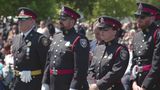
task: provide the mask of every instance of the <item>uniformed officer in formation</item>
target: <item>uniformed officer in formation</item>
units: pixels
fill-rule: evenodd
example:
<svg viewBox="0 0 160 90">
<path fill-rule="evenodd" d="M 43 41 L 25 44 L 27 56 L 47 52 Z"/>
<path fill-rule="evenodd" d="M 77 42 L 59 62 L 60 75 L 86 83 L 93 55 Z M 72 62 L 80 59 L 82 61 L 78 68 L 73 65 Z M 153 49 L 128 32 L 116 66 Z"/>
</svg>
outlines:
<svg viewBox="0 0 160 90">
<path fill-rule="evenodd" d="M 89 51 L 89 42 L 86 37 L 83 36 L 85 35 L 80 35 L 75 31 L 74 26 L 76 22 L 77 19 L 80 18 L 80 15 L 69 7 L 64 6 L 61 11 L 60 18 L 60 26 L 62 33 L 55 34 L 51 43 L 46 64 L 46 68 L 45 70 L 43 79 L 42 84 L 42 90 L 88 90 L 87 87 L 87 81 L 86 79 L 88 67 Z"/>
<path fill-rule="evenodd" d="M 121 79 L 127 67 L 129 59 L 129 54 L 128 49 L 124 46 L 118 43 L 118 38 L 121 37 L 122 34 L 120 33 L 122 29 L 121 28 L 121 23 L 117 20 L 111 17 L 107 16 L 103 16 L 99 18 L 98 19 L 99 24 L 98 26 L 100 30 L 101 39 L 103 40 L 105 44 L 99 45 L 96 47 L 95 52 L 93 56 L 93 60 L 92 61 L 89 69 L 89 73 L 87 78 L 89 83 L 90 90 L 124 90 L 123 86 L 121 82 Z"/>
<path fill-rule="evenodd" d="M 41 82 L 43 74 L 45 64 L 46 60 L 47 53 L 49 46 L 49 40 L 44 36 L 43 35 L 36 32 L 36 25 L 35 21 L 37 16 L 36 15 L 31 9 L 24 7 L 22 7 L 18 9 L 18 20 L 19 30 L 22 32 L 16 36 L 15 37 L 13 40 L 12 47 L 12 51 L 14 58 L 15 79 L 14 84 L 14 90 L 40 90 L 41 88 Z"/>
<path fill-rule="evenodd" d="M 159 29 L 155 23 L 155 17 L 158 13 L 158 8 L 157 8 L 154 6 L 144 3 L 137 3 L 138 7 L 138 9 L 136 13 L 135 14 L 137 25 L 137 27 L 141 29 L 141 31 L 137 32 L 134 37 L 133 40 L 133 56 L 132 74 L 131 78 L 132 88 L 134 90 L 159 90 L 160 88 L 160 49 L 160 33 Z"/>
</svg>

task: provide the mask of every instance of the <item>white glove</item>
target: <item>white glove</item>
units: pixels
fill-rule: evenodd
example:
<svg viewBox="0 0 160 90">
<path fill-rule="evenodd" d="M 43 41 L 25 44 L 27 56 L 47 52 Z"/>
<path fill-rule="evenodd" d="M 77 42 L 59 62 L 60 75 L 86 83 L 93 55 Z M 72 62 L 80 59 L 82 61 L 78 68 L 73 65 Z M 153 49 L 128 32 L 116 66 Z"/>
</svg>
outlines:
<svg viewBox="0 0 160 90">
<path fill-rule="evenodd" d="M 132 76 L 135 80 L 136 79 L 138 72 L 137 71 L 138 65 L 135 65 L 132 70 Z"/>
<path fill-rule="evenodd" d="M 41 89 L 42 90 L 49 90 L 49 85 L 47 84 L 42 84 Z"/>
<path fill-rule="evenodd" d="M 31 81 L 32 79 L 31 75 L 31 71 L 22 71 L 20 72 L 19 72 L 22 83 L 23 82 L 27 83 Z"/>
</svg>

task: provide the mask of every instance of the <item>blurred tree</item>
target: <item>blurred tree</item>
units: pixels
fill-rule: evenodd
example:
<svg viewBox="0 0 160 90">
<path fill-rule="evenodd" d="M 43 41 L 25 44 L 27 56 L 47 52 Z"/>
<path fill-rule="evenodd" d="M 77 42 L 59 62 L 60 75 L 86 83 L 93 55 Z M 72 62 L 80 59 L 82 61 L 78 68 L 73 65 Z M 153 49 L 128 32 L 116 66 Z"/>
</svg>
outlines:
<svg viewBox="0 0 160 90">
<path fill-rule="evenodd" d="M 137 2 L 145 2 L 150 4 L 154 4 L 153 5 L 158 7 L 159 9 L 160 7 L 160 0 L 137 0 Z"/>
<path fill-rule="evenodd" d="M 0 0 L 0 15 L 10 16 L 8 15 L 14 16 L 18 13 L 16 12 L 19 7 L 28 7 L 32 9 L 37 13 L 38 17 L 38 19 L 45 19 L 50 16 L 51 17 L 52 17 L 56 14 L 54 12 L 56 11 L 56 7 L 58 7 L 54 5 L 56 5 L 54 0 Z"/>
<path fill-rule="evenodd" d="M 136 8 L 136 1 L 134 0 L 123 0 L 123 3 L 122 0 L 111 0 L 113 1 L 107 0 L 89 0 L 91 1 L 87 0 L 56 0 L 58 1 L 56 2 L 60 4 L 57 6 L 65 5 L 69 6 L 76 10 L 80 12 L 84 15 L 84 17 L 90 20 L 92 20 L 92 18 L 95 18 L 102 15 L 108 15 L 121 18 L 122 17 L 127 17 L 131 15 L 133 15 L 134 12 Z"/>
<path fill-rule="evenodd" d="M 135 7 L 136 3 L 135 5 L 135 0 L 122 0 L 124 1 L 120 0 L 112 0 L 112 2 L 109 0 L 102 0 L 100 1 L 95 3 L 94 11 L 92 12 L 94 12 L 94 16 L 105 15 L 107 15 L 115 17 L 119 17 L 119 18 L 123 17 L 127 17 L 133 15 L 134 10 L 135 12 Z"/>
<path fill-rule="evenodd" d="M 59 12 L 61 8 L 62 5 L 64 5 L 68 6 L 81 13 L 82 17 L 83 15 L 86 20 L 92 20 L 94 17 L 94 19 L 99 16 L 104 15 L 109 15 L 115 17 L 123 18 L 124 17 L 132 16 L 135 11 L 136 7 L 136 0 L 99 0 L 0 0 L 0 15 L 6 15 L 4 16 L 12 15 L 12 16 L 16 15 L 16 12 L 17 8 L 22 6 L 25 7 L 29 7 L 33 9 L 37 13 L 39 17 L 37 18 L 41 19 L 45 19 L 49 17 L 54 18 L 58 18 Z"/>
</svg>

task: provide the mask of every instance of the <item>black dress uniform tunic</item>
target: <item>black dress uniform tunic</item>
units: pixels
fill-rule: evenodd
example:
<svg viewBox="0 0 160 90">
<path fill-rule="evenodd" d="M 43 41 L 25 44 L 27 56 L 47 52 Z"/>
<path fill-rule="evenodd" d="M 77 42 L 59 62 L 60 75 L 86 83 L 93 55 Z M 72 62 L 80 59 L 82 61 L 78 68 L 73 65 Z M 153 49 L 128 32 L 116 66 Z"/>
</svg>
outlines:
<svg viewBox="0 0 160 90">
<path fill-rule="evenodd" d="M 45 64 L 46 60 L 47 53 L 49 46 L 49 40 L 41 34 L 38 33 L 34 30 L 36 29 L 32 29 L 26 37 L 24 37 L 20 34 L 14 37 L 16 38 L 13 39 L 12 50 L 13 48 L 14 61 L 15 75 L 14 90 L 40 90 L 41 86 L 41 82 L 43 74 Z M 24 70 L 30 70 L 32 75 L 32 80 L 30 82 L 26 83 L 22 82 L 18 73 Z"/>
<path fill-rule="evenodd" d="M 133 57 L 132 74 L 131 79 L 136 81 L 138 85 L 143 87 L 143 86 L 148 90 L 159 90 L 160 88 L 160 32 L 156 30 L 159 30 L 155 24 L 151 24 L 149 27 L 144 30 L 138 32 L 135 36 L 133 40 Z M 156 33 L 154 32 L 156 31 Z"/>
<path fill-rule="evenodd" d="M 87 39 L 83 36 L 81 36 L 78 34 L 76 32 L 74 28 L 73 28 L 69 30 L 68 30 L 63 33 L 59 33 L 55 35 L 49 49 L 48 57 L 46 65 L 46 67 L 42 83 L 46 83 L 49 84 L 50 90 L 69 90 L 69 88 L 75 89 L 78 90 L 86 90 L 84 84 L 87 85 L 86 83 L 86 79 L 88 67 L 89 51 L 89 43 Z"/>
<path fill-rule="evenodd" d="M 126 47 L 119 44 L 118 44 L 116 40 L 113 40 L 109 42 L 102 45 L 97 46 L 94 53 L 92 62 L 90 67 L 89 70 L 88 79 L 87 77 L 89 84 L 91 84 L 96 83 L 99 89 L 100 90 L 105 90 L 109 89 L 114 90 L 123 90 L 123 87 L 121 83 L 121 79 L 127 67 L 128 62 L 129 58 L 129 53 Z"/>
</svg>

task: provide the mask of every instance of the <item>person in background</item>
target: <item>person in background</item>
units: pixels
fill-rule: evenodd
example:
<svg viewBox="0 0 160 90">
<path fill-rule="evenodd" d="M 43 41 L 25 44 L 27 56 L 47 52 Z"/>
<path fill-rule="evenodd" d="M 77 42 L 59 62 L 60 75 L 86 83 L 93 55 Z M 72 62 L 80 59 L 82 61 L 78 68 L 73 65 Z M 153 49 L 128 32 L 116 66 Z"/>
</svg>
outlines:
<svg viewBox="0 0 160 90">
<path fill-rule="evenodd" d="M 3 83 L 5 86 L 5 90 L 10 90 L 13 84 L 13 80 L 14 76 L 13 74 L 14 72 L 13 67 L 14 69 L 13 65 L 14 67 L 13 55 L 11 51 L 11 43 L 10 42 L 6 42 L 4 45 L 3 50 L 4 48 L 3 52 L 5 57 L 4 60 L 4 66 L 2 70 L 3 72 Z"/>
<path fill-rule="evenodd" d="M 39 28 L 37 29 L 37 33 L 38 32 L 46 36 L 47 37 L 51 36 L 50 35 L 49 31 L 46 25 L 46 23 L 43 19 L 41 22 L 40 20 Z"/>
<path fill-rule="evenodd" d="M 98 23 L 99 25 L 98 21 L 96 21 L 93 26 L 93 30 L 95 38 L 90 42 L 90 57 L 89 61 L 91 62 L 91 61 L 93 57 L 94 52 L 96 47 L 97 46 L 104 43 L 103 42 L 101 39 L 100 32 L 100 31 L 98 27 Z"/>
<path fill-rule="evenodd" d="M 47 23 L 47 27 L 49 31 L 51 41 L 53 39 L 54 35 L 56 32 L 55 33 L 55 28 L 53 24 L 51 23 Z"/>
<path fill-rule="evenodd" d="M 15 22 L 13 25 L 12 23 L 11 30 L 9 32 L 7 40 L 7 42 L 10 41 L 11 42 L 14 37 L 19 33 L 18 26 Z"/>
</svg>

